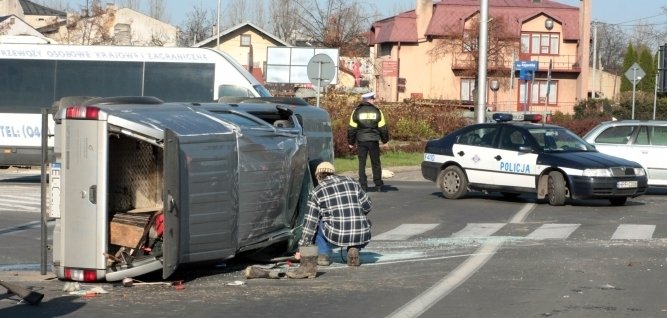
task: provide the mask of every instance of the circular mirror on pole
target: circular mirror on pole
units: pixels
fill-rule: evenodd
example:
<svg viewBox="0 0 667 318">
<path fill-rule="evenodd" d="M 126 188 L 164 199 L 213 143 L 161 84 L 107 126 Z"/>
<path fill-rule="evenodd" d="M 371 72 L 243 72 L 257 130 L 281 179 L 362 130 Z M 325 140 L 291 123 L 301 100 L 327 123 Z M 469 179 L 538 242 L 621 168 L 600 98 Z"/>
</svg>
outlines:
<svg viewBox="0 0 667 318">
<path fill-rule="evenodd" d="M 493 111 L 496 111 L 497 109 L 497 92 L 499 89 L 499 81 L 496 79 L 494 79 L 490 81 L 490 85 L 489 86 L 492 91 L 493 91 L 494 95 Z"/>
</svg>

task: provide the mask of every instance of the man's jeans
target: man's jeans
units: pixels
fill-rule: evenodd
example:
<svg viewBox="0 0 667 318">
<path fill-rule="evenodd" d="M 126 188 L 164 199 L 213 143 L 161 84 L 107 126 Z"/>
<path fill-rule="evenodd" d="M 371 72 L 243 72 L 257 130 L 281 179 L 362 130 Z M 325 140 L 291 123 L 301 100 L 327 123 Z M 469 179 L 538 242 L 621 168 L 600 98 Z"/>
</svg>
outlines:
<svg viewBox="0 0 667 318">
<path fill-rule="evenodd" d="M 318 255 L 331 255 L 332 249 L 342 247 L 331 243 L 325 238 L 323 230 L 324 222 L 320 220 L 318 226 L 315 237 L 315 243 L 318 248 Z M 355 247 L 360 250 L 365 247 L 368 243 L 363 244 L 355 246 L 349 246 L 351 247 Z"/>
</svg>

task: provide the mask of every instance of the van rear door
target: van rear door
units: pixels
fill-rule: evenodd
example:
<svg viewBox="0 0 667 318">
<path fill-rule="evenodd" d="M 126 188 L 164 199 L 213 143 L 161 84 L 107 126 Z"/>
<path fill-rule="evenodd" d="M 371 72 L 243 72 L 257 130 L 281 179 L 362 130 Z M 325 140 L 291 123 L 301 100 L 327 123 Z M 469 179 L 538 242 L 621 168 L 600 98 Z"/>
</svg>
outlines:
<svg viewBox="0 0 667 318">
<path fill-rule="evenodd" d="M 103 150 L 107 148 L 107 130 L 105 121 L 91 120 L 65 119 L 65 145 L 63 151 L 62 169 L 66 176 L 64 185 L 68 190 L 64 192 L 64 197 L 62 206 L 61 229 L 64 233 L 62 245 L 62 267 L 69 268 L 92 270 L 96 273 L 95 279 L 87 278 L 94 281 L 98 277 L 103 277 L 106 270 L 106 259 L 102 252 L 106 251 L 107 241 L 107 208 L 106 196 L 98 193 L 106 193 L 106 183 L 107 159 L 106 154 Z M 84 277 L 68 277 L 68 279 L 83 280 Z"/>
<path fill-rule="evenodd" d="M 169 277 L 176 269 L 179 263 L 185 263 L 228 258 L 233 256 L 238 247 L 236 225 L 239 208 L 238 177 L 238 147 L 235 133 L 221 125 L 221 131 L 204 134 L 180 135 L 169 129 L 165 130 L 164 163 L 165 189 L 164 194 L 164 214 L 165 218 L 163 279 Z"/>
</svg>

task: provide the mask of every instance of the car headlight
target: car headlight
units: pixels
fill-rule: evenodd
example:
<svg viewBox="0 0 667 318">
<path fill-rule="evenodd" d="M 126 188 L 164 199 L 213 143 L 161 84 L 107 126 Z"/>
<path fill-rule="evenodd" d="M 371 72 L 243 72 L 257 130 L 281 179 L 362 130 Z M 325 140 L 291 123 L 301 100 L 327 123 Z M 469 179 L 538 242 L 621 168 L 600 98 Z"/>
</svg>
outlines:
<svg viewBox="0 0 667 318">
<path fill-rule="evenodd" d="M 640 176 L 645 176 L 646 174 L 645 170 L 642 168 L 634 168 L 634 171 L 635 175 Z"/>
<path fill-rule="evenodd" d="M 583 173 L 583 176 L 590 177 L 611 177 L 612 175 L 611 170 L 609 169 L 585 169 Z"/>
</svg>

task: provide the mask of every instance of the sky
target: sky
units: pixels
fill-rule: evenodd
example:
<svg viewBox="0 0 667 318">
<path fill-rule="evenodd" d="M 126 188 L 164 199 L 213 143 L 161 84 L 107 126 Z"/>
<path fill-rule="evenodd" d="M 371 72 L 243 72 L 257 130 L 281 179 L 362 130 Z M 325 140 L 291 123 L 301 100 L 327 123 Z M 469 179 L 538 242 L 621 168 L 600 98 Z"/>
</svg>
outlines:
<svg viewBox="0 0 667 318">
<path fill-rule="evenodd" d="M 592 0 L 592 20 L 612 24 L 617 24 L 622 27 L 631 27 L 637 24 L 655 24 L 657 28 L 662 29 L 667 28 L 667 15 L 661 7 L 667 7 L 667 1 L 663 0 Z M 218 4 L 218 0 L 166 0 L 167 17 L 170 23 L 179 26 L 184 22 L 186 14 L 196 5 L 215 11 Z M 376 6 L 384 18 L 400 12 L 414 9 L 416 0 L 361 0 Z M 73 9 L 85 7 L 87 0 L 68 0 L 64 1 Z M 568 5 L 579 6 L 580 0 L 554 0 Z M 224 10 L 225 4 L 230 0 L 219 0 Z M 102 3 L 114 2 L 107 0 Z M 260 0 L 248 0 L 251 2 Z"/>
</svg>

